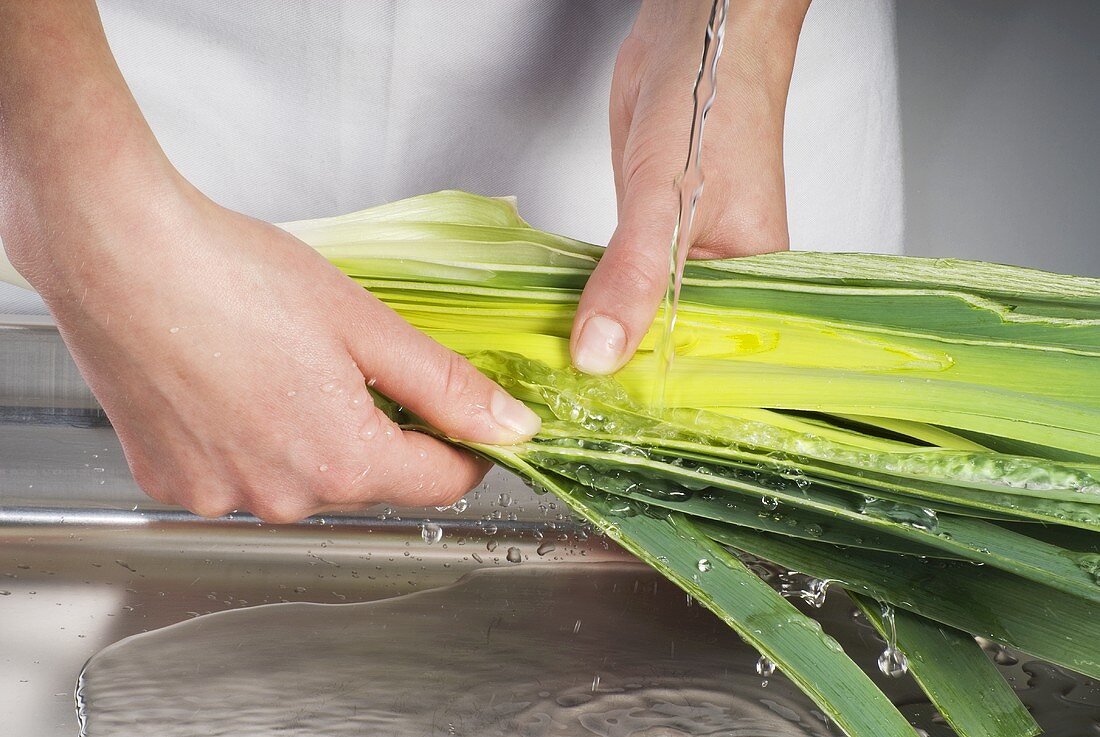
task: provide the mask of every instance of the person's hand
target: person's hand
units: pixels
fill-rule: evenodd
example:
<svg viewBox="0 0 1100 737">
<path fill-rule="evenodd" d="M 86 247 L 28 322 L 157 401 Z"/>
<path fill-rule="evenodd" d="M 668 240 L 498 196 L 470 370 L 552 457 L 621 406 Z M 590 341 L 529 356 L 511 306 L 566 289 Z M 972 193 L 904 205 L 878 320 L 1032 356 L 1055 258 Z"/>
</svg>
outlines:
<svg viewBox="0 0 1100 737">
<path fill-rule="evenodd" d="M 304 244 L 278 228 L 217 206 L 191 187 L 166 161 L 113 65 L 91 2 L 0 5 L 0 229 L 10 261 L 44 298 L 78 366 L 116 429 L 135 479 L 148 495 L 211 517 L 242 508 L 272 522 L 289 522 L 320 511 L 352 509 L 377 501 L 440 505 L 449 503 L 480 481 L 488 463 L 424 434 L 402 431 L 372 404 L 368 384 L 453 437 L 489 443 L 514 444 L 538 431 L 539 418 L 457 355 L 424 336 Z M 65 63 L 43 57 L 55 52 Z"/>
<path fill-rule="evenodd" d="M 712 3 L 708 0 L 645 0 L 631 33 L 619 51 L 612 83 L 610 107 L 611 142 L 619 218 L 618 227 L 582 295 L 573 326 L 571 351 L 575 367 L 590 374 L 610 374 L 627 362 L 650 327 L 668 283 L 672 234 L 679 205 L 677 186 L 688 152 L 692 113 L 692 92 Z M 716 101 L 706 121 L 702 158 L 706 184 L 693 222 L 690 258 L 723 258 L 787 249 L 788 243 L 782 153 L 784 111 L 798 35 L 809 0 L 731 0 L 723 55 L 720 61 Z"/>
<path fill-rule="evenodd" d="M 538 417 L 456 355 L 424 336 L 304 244 L 275 227 L 220 208 L 196 193 L 164 201 L 148 194 L 116 206 L 99 222 L 65 223 L 69 247 L 81 255 L 50 264 L 49 271 L 24 263 L 24 273 L 39 286 L 81 371 L 116 428 L 137 483 L 152 497 L 211 517 L 244 508 L 269 521 L 287 522 L 326 510 L 355 508 L 374 501 L 437 505 L 450 503 L 480 481 L 489 464 L 427 435 L 402 431 L 372 404 L 368 383 L 453 437 L 506 444 L 525 439 L 538 429 Z"/>
</svg>

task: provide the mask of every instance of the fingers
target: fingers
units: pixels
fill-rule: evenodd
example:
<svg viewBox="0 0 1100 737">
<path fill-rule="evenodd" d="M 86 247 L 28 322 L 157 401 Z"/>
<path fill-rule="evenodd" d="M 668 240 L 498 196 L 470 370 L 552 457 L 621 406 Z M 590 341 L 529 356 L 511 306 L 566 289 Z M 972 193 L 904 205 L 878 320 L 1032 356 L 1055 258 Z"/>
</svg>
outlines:
<svg viewBox="0 0 1100 737">
<path fill-rule="evenodd" d="M 365 376 L 385 395 L 409 408 L 439 430 L 452 437 L 491 444 L 513 444 L 524 441 L 538 432 L 542 423 L 536 414 L 478 371 L 466 360 L 418 331 L 368 293 L 362 292 L 361 308 L 354 313 L 348 348 Z"/>
<path fill-rule="evenodd" d="M 622 201 L 619 224 L 605 252 L 590 278 L 580 300 L 574 322 L 570 348 L 574 366 L 585 373 L 604 375 L 614 373 L 627 362 L 650 327 L 667 286 L 670 268 L 670 245 L 678 201 L 668 178 L 630 183 Z"/>
<path fill-rule="evenodd" d="M 378 409 L 373 409 L 374 416 L 365 423 L 366 432 L 360 432 L 360 446 L 332 458 L 331 464 L 323 465 L 324 471 L 313 476 L 313 483 L 300 503 L 290 502 L 289 508 L 276 513 L 294 519 L 329 511 L 351 511 L 383 501 L 396 504 L 441 506 L 452 503 L 480 482 L 491 466 L 489 462 L 469 452 L 416 431 L 403 431 Z M 266 519 L 271 516 L 269 511 L 258 515 Z M 286 501 L 286 495 L 278 495 L 277 499 Z"/>
<path fill-rule="evenodd" d="M 379 409 L 367 406 L 360 414 L 360 431 L 354 438 L 341 431 L 316 427 L 310 430 L 314 443 L 284 443 L 281 451 L 240 452 L 221 460 L 191 456 L 179 463 L 145 462 L 149 452 L 138 443 L 124 442 L 135 478 L 146 493 L 161 502 L 180 504 L 201 517 L 219 517 L 236 510 L 245 510 L 267 522 L 286 525 L 319 513 L 356 510 L 382 502 L 407 505 L 449 505 L 479 483 L 491 466 L 488 461 L 424 434 L 402 430 Z"/>
</svg>

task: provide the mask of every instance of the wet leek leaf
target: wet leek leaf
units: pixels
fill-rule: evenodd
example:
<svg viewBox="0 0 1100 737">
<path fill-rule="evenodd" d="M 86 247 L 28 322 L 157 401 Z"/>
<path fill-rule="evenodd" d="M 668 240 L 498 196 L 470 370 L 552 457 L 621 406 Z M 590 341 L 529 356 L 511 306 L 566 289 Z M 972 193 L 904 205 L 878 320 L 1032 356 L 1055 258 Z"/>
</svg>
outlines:
<svg viewBox="0 0 1100 737">
<path fill-rule="evenodd" d="M 451 191 L 416 197 L 344 216 L 284 225 L 417 327 L 469 360 L 544 418 L 543 430 L 531 442 L 508 448 L 463 443 L 562 498 L 572 509 L 692 594 L 774 662 L 851 736 L 912 735 L 914 731 L 871 682 L 818 628 L 739 561 L 746 552 L 896 606 L 899 639 L 923 688 L 963 737 L 1031 737 L 1037 728 L 971 640 L 977 635 L 1100 679 L 1100 281 L 993 264 L 861 254 L 784 253 L 688 264 L 674 338 L 676 353 L 663 409 L 652 408 L 659 318 L 634 357 L 613 379 L 582 376 L 569 368 L 568 342 L 575 307 L 602 248 L 534 229 L 519 216 L 514 202 Z M 438 433 L 379 397 L 380 406 L 414 429 Z"/>
<path fill-rule="evenodd" d="M 596 488 L 614 493 L 616 476 L 625 476 L 625 483 L 645 494 L 649 478 L 678 481 L 682 497 L 697 489 L 731 492 L 757 500 L 768 496 L 799 509 L 834 517 L 839 521 L 913 542 L 946 553 L 948 557 L 960 557 L 995 567 L 1100 603 L 1100 589 L 1091 573 L 1079 566 L 1067 550 L 980 520 L 932 514 L 917 506 L 901 508 L 896 504 L 882 505 L 866 499 L 858 501 L 850 495 L 836 492 L 823 485 L 815 488 L 810 481 L 802 488 L 792 482 L 789 486 L 765 485 L 753 480 L 741 480 L 713 466 L 680 466 L 645 457 L 585 448 L 563 448 L 551 445 L 533 443 L 524 446 L 524 457 L 540 468 L 545 468 Z M 647 491 L 658 506 L 667 495 L 659 489 Z"/>
<path fill-rule="evenodd" d="M 690 519 L 679 514 L 650 516 L 644 513 L 611 513 L 607 499 L 565 479 L 526 466 L 519 458 L 504 451 L 492 453 L 500 461 L 551 490 L 580 515 L 662 573 L 722 619 L 773 663 L 851 737 L 915 737 L 915 730 L 866 675 L 821 628 L 817 622 L 803 614 L 732 555 L 700 533 Z"/>
<path fill-rule="evenodd" d="M 952 627 L 980 636 L 1097 679 L 1100 675 L 1100 605 L 986 566 L 979 567 L 967 562 L 913 558 L 811 542 L 750 529 L 698 521 L 699 529 L 716 541 L 816 577 L 837 581 L 840 587 L 862 593 Z"/>
<path fill-rule="evenodd" d="M 904 610 L 894 609 L 892 613 L 897 648 L 907 657 L 909 671 L 938 710 L 960 737 L 996 737 L 1003 734 L 1034 735 L 1042 731 L 1024 705 L 990 659 L 972 637 L 965 633 Z M 878 603 L 862 595 L 852 594 L 852 599 L 867 618 L 884 637 L 889 636 Z"/>
</svg>

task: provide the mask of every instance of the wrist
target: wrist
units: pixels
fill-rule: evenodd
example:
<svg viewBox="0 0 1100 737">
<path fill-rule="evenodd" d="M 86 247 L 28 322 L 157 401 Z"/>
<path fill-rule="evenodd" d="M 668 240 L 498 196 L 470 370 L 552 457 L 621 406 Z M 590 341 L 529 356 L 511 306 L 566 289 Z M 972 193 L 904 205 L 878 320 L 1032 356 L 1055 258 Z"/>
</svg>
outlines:
<svg viewBox="0 0 1100 737">
<path fill-rule="evenodd" d="M 719 64 L 719 99 L 733 97 L 764 106 L 782 118 L 800 31 L 810 0 L 730 0 L 725 32 L 724 51 Z M 647 49 L 647 56 L 660 56 L 687 76 L 694 78 L 702 48 L 703 37 L 713 6 L 711 0 L 644 0 L 628 40 Z"/>
<path fill-rule="evenodd" d="M 0 234 L 9 257 L 22 274 L 56 257 L 58 248 L 73 249 L 87 242 L 82 232 L 129 201 L 153 201 L 178 178 L 159 148 L 119 72 L 103 36 L 94 2 L 75 0 L 69 3 L 17 3 L 0 5 Z"/>
<path fill-rule="evenodd" d="M 45 282 L 62 279 L 67 265 L 77 262 L 95 263 L 103 250 L 114 246 L 121 229 L 151 215 L 171 212 L 182 195 L 182 181 L 157 150 L 117 136 L 109 140 L 89 140 L 84 149 L 69 153 L 59 145 L 44 159 L 27 150 L 17 152 L 20 163 L 9 167 L 7 160 L 0 161 L 4 171 L 0 200 L 0 233 L 5 251 L 14 268 L 46 298 Z"/>
</svg>

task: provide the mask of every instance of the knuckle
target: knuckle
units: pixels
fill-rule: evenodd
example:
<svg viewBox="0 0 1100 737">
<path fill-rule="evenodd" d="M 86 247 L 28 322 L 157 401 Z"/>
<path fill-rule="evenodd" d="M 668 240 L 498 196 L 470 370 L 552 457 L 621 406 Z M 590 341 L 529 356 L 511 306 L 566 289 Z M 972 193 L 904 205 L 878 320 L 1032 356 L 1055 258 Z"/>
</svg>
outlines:
<svg viewBox="0 0 1100 737">
<path fill-rule="evenodd" d="M 145 485 L 141 485 L 142 491 L 150 498 L 159 503 L 168 505 L 173 503 L 174 499 L 169 489 L 154 483 L 150 483 Z"/>
<path fill-rule="evenodd" d="M 315 493 L 319 501 L 328 505 L 342 505 L 360 502 L 364 494 L 364 489 L 357 482 L 357 475 L 350 472 L 340 471 L 323 474 L 321 478 L 317 479 L 314 485 Z"/>
<path fill-rule="evenodd" d="M 296 501 L 280 499 L 270 499 L 256 502 L 250 505 L 250 511 L 264 522 L 271 524 L 290 524 L 301 521 L 310 515 L 311 510 L 303 504 Z"/>
<path fill-rule="evenodd" d="M 441 367 L 441 383 L 444 394 L 449 399 L 468 396 L 473 391 L 473 370 L 463 357 L 452 351 L 447 351 Z"/>
<path fill-rule="evenodd" d="M 624 190 L 631 195 L 631 199 L 641 199 L 641 204 L 675 210 L 676 200 L 673 189 L 665 185 L 676 173 L 676 164 L 669 158 L 667 141 L 664 146 L 656 136 L 638 133 L 629 140 L 627 148 L 628 155 L 624 163 L 623 176 Z"/>
<path fill-rule="evenodd" d="M 633 297 L 636 301 L 636 294 L 650 295 L 659 294 L 665 287 L 667 280 L 667 275 L 655 259 L 637 254 L 632 255 L 618 263 L 615 278 L 619 285 L 619 292 L 618 297 Z"/>
<path fill-rule="evenodd" d="M 188 510 L 201 517 L 208 518 L 216 518 L 221 517 L 233 511 L 234 505 L 230 502 L 223 499 L 215 498 L 211 498 L 201 495 L 196 495 L 190 499 L 186 506 Z"/>
</svg>

